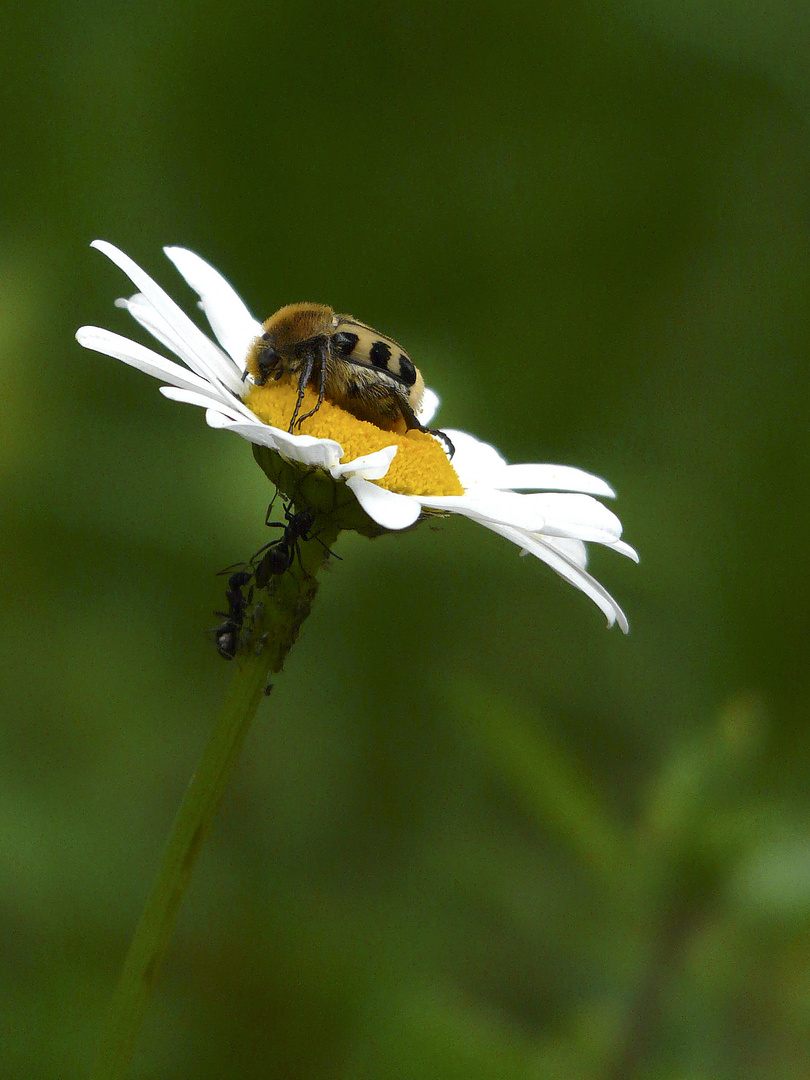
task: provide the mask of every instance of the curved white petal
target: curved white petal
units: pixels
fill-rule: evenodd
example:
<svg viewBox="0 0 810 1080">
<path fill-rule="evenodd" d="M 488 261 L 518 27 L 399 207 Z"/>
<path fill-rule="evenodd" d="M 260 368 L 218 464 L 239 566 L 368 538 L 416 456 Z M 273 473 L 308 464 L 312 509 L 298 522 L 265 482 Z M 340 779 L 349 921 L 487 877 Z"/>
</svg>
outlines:
<svg viewBox="0 0 810 1080">
<path fill-rule="evenodd" d="M 479 488 L 460 496 L 432 497 L 419 497 L 423 506 L 433 509 L 454 512 L 481 521 L 491 520 L 531 531 L 539 531 L 546 523 L 546 517 L 543 509 L 532 504 L 527 496 L 512 492 L 493 490 L 483 490 Z"/>
<path fill-rule="evenodd" d="M 83 326 L 76 332 L 76 340 L 84 347 L 121 361 L 155 378 L 169 380 L 173 385 L 187 389 L 209 391 L 211 387 L 209 382 L 185 368 L 167 359 L 138 343 L 102 328 L 91 326 Z M 230 395 L 223 395 L 223 401 L 229 400 Z"/>
<path fill-rule="evenodd" d="M 205 416 L 206 422 L 211 429 L 231 431 L 246 440 L 254 444 L 267 447 L 277 452 L 281 452 L 276 438 L 277 430 L 261 424 L 252 424 L 234 420 L 229 416 L 222 413 L 216 406 L 207 410 Z"/>
<path fill-rule="evenodd" d="M 390 530 L 401 530 L 415 523 L 421 512 L 420 504 L 415 498 L 395 493 L 368 481 L 359 476 L 351 476 L 346 483 L 354 493 L 364 511 L 379 525 Z"/>
<path fill-rule="evenodd" d="M 609 546 L 610 549 L 629 558 L 636 563 L 640 563 L 640 558 L 637 551 L 630 545 L 622 541 L 617 541 Z"/>
<path fill-rule="evenodd" d="M 231 431 L 248 441 L 257 445 L 265 446 L 277 452 L 287 460 L 328 470 L 343 453 L 340 445 L 330 440 L 320 440 L 307 436 L 291 437 L 285 432 L 258 422 L 248 423 L 233 420 L 216 406 L 206 412 L 206 423 L 214 429 Z M 296 438 L 296 443 L 290 442 L 290 438 Z"/>
<path fill-rule="evenodd" d="M 168 399 L 202 407 L 207 409 L 212 408 L 223 415 L 227 416 L 240 423 L 251 422 L 251 413 L 238 399 L 234 399 L 224 404 L 214 391 L 202 392 L 178 388 L 171 386 L 163 386 L 159 388 L 161 394 Z M 253 419 L 252 424 L 257 427 L 264 427 L 259 420 Z"/>
<path fill-rule="evenodd" d="M 515 497 L 527 500 L 545 515 L 546 523 L 542 530 L 547 535 L 572 536 L 582 540 L 614 545 L 621 537 L 622 527 L 619 518 L 609 509 L 591 496 L 577 493 L 531 493 Z"/>
<path fill-rule="evenodd" d="M 305 435 L 295 436 L 279 429 L 268 426 L 260 422 L 248 424 L 221 423 L 214 418 L 206 419 L 210 426 L 223 428 L 234 431 L 250 442 L 271 447 L 285 459 L 308 466 L 329 470 L 338 462 L 343 453 L 342 446 L 333 440 L 321 439 Z"/>
<path fill-rule="evenodd" d="M 503 536 L 543 561 L 568 582 L 574 585 L 594 602 L 606 616 L 608 628 L 617 623 L 625 634 L 629 631 L 629 624 L 622 609 L 606 589 L 574 560 L 568 554 L 544 540 L 498 524 L 481 522 L 493 531 Z"/>
<path fill-rule="evenodd" d="M 621 523 L 613 513 L 590 496 L 564 493 L 522 493 L 497 490 L 486 490 L 479 487 L 462 496 L 420 497 L 422 504 L 428 508 L 459 513 L 486 524 L 489 520 L 531 532 L 614 545 L 621 533 Z"/>
<path fill-rule="evenodd" d="M 356 475 L 368 480 L 378 480 L 383 478 L 387 473 L 391 463 L 397 452 L 397 446 L 389 446 L 346 463 L 333 466 L 330 470 L 332 476 L 336 479 L 349 475 Z"/>
<path fill-rule="evenodd" d="M 588 558 L 587 548 L 584 542 L 578 539 L 562 537 L 550 537 L 544 534 L 541 539 L 544 546 L 559 553 L 576 567 L 584 570 L 587 566 Z M 524 547 L 519 554 L 523 555 L 532 554 Z"/>
<path fill-rule="evenodd" d="M 241 419 L 237 419 L 216 405 L 211 405 L 206 412 L 206 423 L 211 427 L 218 430 L 229 430 L 258 445 L 268 446 L 277 450 L 276 429 L 256 422 L 246 422 Z"/>
<path fill-rule="evenodd" d="M 575 492 L 604 497 L 615 497 L 615 491 L 601 478 L 574 467 L 550 464 L 505 464 L 502 469 L 493 475 L 490 481 L 496 488 L 518 490 L 541 490 Z"/>
<path fill-rule="evenodd" d="M 115 301 L 115 306 L 127 310 L 130 315 L 159 342 L 170 351 L 182 359 L 186 356 L 187 350 L 183 341 L 175 332 L 173 328 L 158 312 L 146 297 L 142 293 L 138 293 L 129 298 L 120 298 Z"/>
<path fill-rule="evenodd" d="M 248 350 L 252 342 L 263 330 L 262 324 L 254 318 L 242 299 L 225 278 L 205 260 L 187 249 L 181 247 L 167 246 L 163 250 L 187 282 L 200 295 L 200 304 L 217 339 L 239 368 L 243 369 Z"/>
<path fill-rule="evenodd" d="M 96 240 L 90 245 L 102 252 L 124 272 L 152 305 L 163 319 L 170 324 L 183 348 L 182 357 L 196 373 L 216 384 L 226 388 L 239 395 L 244 390 L 240 373 L 231 361 L 226 361 L 223 353 L 191 320 L 157 283 L 131 259 L 113 245 L 105 241 Z"/>
<path fill-rule="evenodd" d="M 323 469 L 329 470 L 337 464 L 343 454 L 343 447 L 334 440 L 322 439 L 307 435 L 295 435 L 280 429 L 272 428 L 280 454 L 288 460 Z"/>
</svg>

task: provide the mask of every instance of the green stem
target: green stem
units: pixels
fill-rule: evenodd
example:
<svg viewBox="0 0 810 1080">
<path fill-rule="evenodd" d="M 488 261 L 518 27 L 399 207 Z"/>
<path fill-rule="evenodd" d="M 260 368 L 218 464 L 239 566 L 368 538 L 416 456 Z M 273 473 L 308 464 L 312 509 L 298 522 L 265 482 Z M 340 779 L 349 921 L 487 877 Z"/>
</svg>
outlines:
<svg viewBox="0 0 810 1080">
<path fill-rule="evenodd" d="M 271 593 L 258 604 L 248 646 L 235 662 L 236 669 L 220 716 L 172 825 L 156 881 L 144 906 L 111 1003 L 91 1080 L 125 1080 L 151 996 L 173 935 L 175 923 L 198 857 L 259 704 L 269 674 L 280 672 L 284 661 L 313 602 L 317 587 L 315 575 L 327 558 L 327 547 L 336 539 L 338 528 L 319 525 L 318 540 L 300 544 L 299 557 L 290 570 L 274 581 Z"/>
</svg>

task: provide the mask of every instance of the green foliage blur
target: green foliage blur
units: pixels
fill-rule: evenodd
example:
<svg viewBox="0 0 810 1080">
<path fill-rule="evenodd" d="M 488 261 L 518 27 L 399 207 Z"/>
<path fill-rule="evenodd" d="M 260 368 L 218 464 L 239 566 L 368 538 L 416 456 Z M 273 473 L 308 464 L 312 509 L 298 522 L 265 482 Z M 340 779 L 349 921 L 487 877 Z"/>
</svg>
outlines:
<svg viewBox="0 0 810 1080">
<path fill-rule="evenodd" d="M 134 290 L 88 242 L 97 236 L 119 244 L 191 310 L 194 298 L 160 250 L 165 243 L 190 247 L 223 271 L 262 319 L 290 300 L 321 299 L 402 339 L 443 399 L 440 424 L 470 430 L 515 461 L 562 461 L 608 477 L 640 567 L 596 549 L 591 567 L 629 613 L 631 635 L 606 630 L 597 609 L 543 566 L 464 519 L 372 541 L 346 536 L 285 672 L 258 718 L 195 877 L 132 1070 L 133 1080 L 450 1080 L 803 1078 L 810 1074 L 810 849 L 808 773 L 809 569 L 797 542 L 808 531 L 810 296 L 810 7 L 662 0 L 585 4 L 376 2 L 85 4 L 9 5 L 3 14 L 0 149 L 0 323 L 4 641 L 0 736 L 0 1077 L 75 1080 L 86 1076 L 107 1003 L 173 816 L 231 675 L 206 633 L 223 601 L 222 569 L 263 544 L 270 488 L 242 439 L 208 430 L 199 411 L 163 400 L 153 380 L 76 345 L 75 327 L 90 322 L 147 340 L 112 300 Z"/>
</svg>

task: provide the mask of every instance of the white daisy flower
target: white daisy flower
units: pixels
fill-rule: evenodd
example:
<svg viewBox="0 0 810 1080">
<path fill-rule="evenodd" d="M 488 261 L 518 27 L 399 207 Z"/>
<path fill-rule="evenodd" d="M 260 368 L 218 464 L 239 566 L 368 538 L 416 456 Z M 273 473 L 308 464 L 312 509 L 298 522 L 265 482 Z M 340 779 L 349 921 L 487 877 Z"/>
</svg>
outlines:
<svg viewBox="0 0 810 1080">
<path fill-rule="evenodd" d="M 493 447 L 462 431 L 446 430 L 456 451 L 450 462 L 440 439 L 415 429 L 401 435 L 357 419 L 327 400 L 302 424 L 301 435 L 288 432 L 284 418 L 291 416 L 297 388 L 283 381 L 260 386 L 245 378 L 245 363 L 250 346 L 263 329 L 228 282 L 197 254 L 175 246 L 163 250 L 196 293 L 218 344 L 210 339 L 147 273 L 116 247 L 101 240 L 91 245 L 106 254 L 130 279 L 140 292 L 116 302 L 187 366 L 182 366 L 137 343 L 105 329 L 89 326 L 80 328 L 76 336 L 81 345 L 120 360 L 167 383 L 159 388 L 167 398 L 203 407 L 210 427 L 227 429 L 301 467 L 321 469 L 348 486 L 367 515 L 385 530 L 401 530 L 414 524 L 423 512 L 462 514 L 515 543 L 523 554 L 533 554 L 588 596 L 606 615 L 608 627 L 617 622 L 625 633 L 629 623 L 616 601 L 587 571 L 586 542 L 597 542 L 638 562 L 636 551 L 621 540 L 621 521 L 593 496 L 614 497 L 614 492 L 604 480 L 573 467 L 538 464 L 508 464 Z M 436 394 L 427 389 L 418 419 L 429 424 L 440 402 Z M 302 414 L 318 399 L 310 389 L 312 404 L 305 398 Z"/>
</svg>

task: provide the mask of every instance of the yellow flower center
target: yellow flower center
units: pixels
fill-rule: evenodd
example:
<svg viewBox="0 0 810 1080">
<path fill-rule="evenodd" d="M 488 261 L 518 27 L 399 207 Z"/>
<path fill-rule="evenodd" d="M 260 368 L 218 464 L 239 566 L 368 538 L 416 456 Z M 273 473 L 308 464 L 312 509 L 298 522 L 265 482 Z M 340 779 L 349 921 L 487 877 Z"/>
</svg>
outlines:
<svg viewBox="0 0 810 1080">
<path fill-rule="evenodd" d="M 359 420 L 342 408 L 325 399 L 315 413 L 300 425 L 296 424 L 295 433 L 337 441 L 343 448 L 342 464 L 389 446 L 397 446 L 397 452 L 385 476 L 377 484 L 400 494 L 432 496 L 462 495 L 465 491 L 440 442 L 429 433 L 413 429 L 401 433 L 386 431 L 367 421 Z M 298 393 L 297 382 L 285 378 L 260 386 L 251 386 L 244 400 L 246 404 L 260 420 L 269 425 L 286 431 L 294 411 Z M 304 415 L 317 405 L 317 393 L 307 386 L 298 415 Z"/>
</svg>

